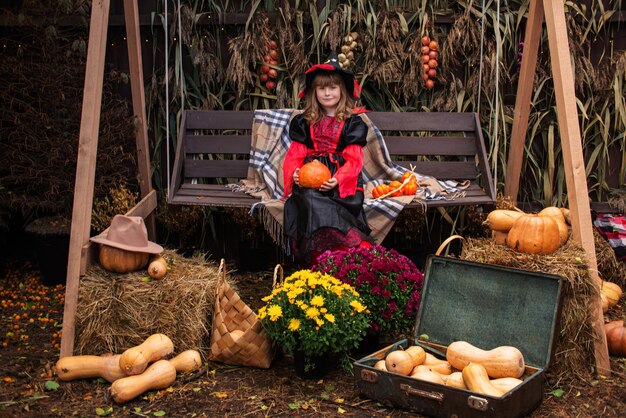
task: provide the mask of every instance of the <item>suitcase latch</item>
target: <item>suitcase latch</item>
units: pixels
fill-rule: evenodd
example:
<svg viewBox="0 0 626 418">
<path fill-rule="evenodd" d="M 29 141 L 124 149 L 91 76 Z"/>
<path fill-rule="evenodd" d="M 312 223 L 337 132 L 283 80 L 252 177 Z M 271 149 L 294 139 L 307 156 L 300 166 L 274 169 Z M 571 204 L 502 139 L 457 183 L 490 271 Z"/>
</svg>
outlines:
<svg viewBox="0 0 626 418">
<path fill-rule="evenodd" d="M 468 406 L 474 409 L 481 411 L 486 411 L 488 408 L 488 401 L 487 399 L 474 396 L 469 396 L 468 401 Z"/>
<path fill-rule="evenodd" d="M 365 369 L 361 369 L 361 379 L 364 381 L 368 382 L 373 383 L 377 382 L 379 378 L 379 374 L 376 372 L 369 370 Z"/>
</svg>

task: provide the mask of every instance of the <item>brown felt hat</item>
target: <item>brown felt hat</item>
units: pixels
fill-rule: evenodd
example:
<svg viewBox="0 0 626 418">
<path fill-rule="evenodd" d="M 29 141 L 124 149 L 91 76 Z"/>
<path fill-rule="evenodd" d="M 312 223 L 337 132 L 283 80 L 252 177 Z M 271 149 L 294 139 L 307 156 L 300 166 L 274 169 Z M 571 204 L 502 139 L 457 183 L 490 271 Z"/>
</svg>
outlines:
<svg viewBox="0 0 626 418">
<path fill-rule="evenodd" d="M 99 235 L 91 238 L 90 241 L 129 251 L 156 254 L 163 252 L 163 248 L 158 244 L 148 241 L 147 232 L 143 218 L 137 216 L 115 215 L 109 228 Z"/>
</svg>

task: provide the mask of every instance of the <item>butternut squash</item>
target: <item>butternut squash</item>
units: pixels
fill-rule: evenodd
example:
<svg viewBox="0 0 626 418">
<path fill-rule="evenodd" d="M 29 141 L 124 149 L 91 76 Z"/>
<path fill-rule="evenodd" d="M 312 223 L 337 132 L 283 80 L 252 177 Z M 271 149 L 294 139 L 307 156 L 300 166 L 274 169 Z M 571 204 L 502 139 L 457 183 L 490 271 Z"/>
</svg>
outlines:
<svg viewBox="0 0 626 418">
<path fill-rule="evenodd" d="M 93 355 L 83 355 L 79 356 L 69 356 L 59 359 L 55 365 L 56 373 L 60 380 L 64 381 L 68 381 L 76 379 L 97 378 L 99 377 L 111 382 L 126 376 L 126 375 L 119 365 L 120 355 L 95 356 Z"/>
<path fill-rule="evenodd" d="M 462 389 L 467 389 L 467 386 L 466 386 L 462 376 L 462 372 L 454 372 L 449 375 L 444 377 L 445 384 L 446 386 L 450 386 Z"/>
<path fill-rule="evenodd" d="M 429 370 L 438 373 L 442 375 L 450 375 L 452 372 L 451 365 L 446 361 L 442 361 L 432 364 L 427 364 L 429 365 L 424 364 L 415 366 L 420 368 L 420 370 Z M 415 372 L 415 367 L 414 370 Z"/>
<path fill-rule="evenodd" d="M 424 363 L 426 357 L 426 353 L 424 349 L 419 346 L 415 345 L 413 346 L 409 346 L 405 351 L 412 357 L 413 361 L 413 365 L 414 367 L 420 365 Z"/>
<path fill-rule="evenodd" d="M 200 368 L 202 364 L 202 360 L 199 352 L 195 350 L 186 350 L 169 360 L 170 362 L 175 368 L 178 373 L 184 373 L 196 370 Z"/>
<path fill-rule="evenodd" d="M 146 369 L 149 363 L 159 360 L 172 353 L 174 348 L 173 344 L 169 337 L 163 334 L 154 334 L 149 337 L 140 345 L 127 349 L 121 356 L 119 360 L 119 367 L 128 375 L 135 375 L 143 373 Z"/>
<path fill-rule="evenodd" d="M 444 385 L 445 383 L 442 376 L 437 373 L 427 370 L 418 370 L 410 375 L 410 377 L 417 379 L 439 384 Z M 420 365 L 416 367 L 421 367 Z"/>
<path fill-rule="evenodd" d="M 374 368 L 379 370 L 386 371 L 387 371 L 386 364 L 385 360 L 383 358 L 375 363 Z"/>
<path fill-rule="evenodd" d="M 118 403 L 124 403 L 129 401 L 149 390 L 162 389 L 166 388 L 173 384 L 176 378 L 176 369 L 168 360 L 159 360 L 152 364 L 141 374 L 126 377 L 119 379 L 112 383 L 110 389 L 113 400 Z"/>
<path fill-rule="evenodd" d="M 403 350 L 396 350 L 391 352 L 387 355 L 385 359 L 386 367 L 388 371 L 407 376 L 410 374 L 413 369 L 413 359 L 410 354 Z"/>
<path fill-rule="evenodd" d="M 486 370 L 489 376 L 493 378 L 510 377 L 518 378 L 523 375 L 525 368 L 525 364 L 523 356 L 519 349 L 511 346 L 500 346 L 488 351 L 476 347 L 465 341 L 455 341 L 448 346 L 446 357 L 448 362 L 455 368 L 462 371 L 469 363 L 474 363 L 482 365 Z"/>
<path fill-rule="evenodd" d="M 502 391 L 504 394 L 510 391 L 523 383 L 523 380 L 515 378 L 509 377 L 506 378 L 491 379 L 491 384 Z"/>
<path fill-rule="evenodd" d="M 152 279 L 157 280 L 164 278 L 168 270 L 168 266 L 167 262 L 164 257 L 158 256 L 152 260 L 148 266 L 148 274 Z"/>
<path fill-rule="evenodd" d="M 469 390 L 482 394 L 495 397 L 501 397 L 504 393 L 490 382 L 487 372 L 484 366 L 476 363 L 470 363 L 462 369 L 462 377 L 465 384 Z"/>
<path fill-rule="evenodd" d="M 493 231 L 508 232 L 512 228 L 513 224 L 520 216 L 524 215 L 524 212 L 517 211 L 511 210 L 497 209 L 490 212 L 487 217 L 483 224 L 489 227 Z"/>
</svg>

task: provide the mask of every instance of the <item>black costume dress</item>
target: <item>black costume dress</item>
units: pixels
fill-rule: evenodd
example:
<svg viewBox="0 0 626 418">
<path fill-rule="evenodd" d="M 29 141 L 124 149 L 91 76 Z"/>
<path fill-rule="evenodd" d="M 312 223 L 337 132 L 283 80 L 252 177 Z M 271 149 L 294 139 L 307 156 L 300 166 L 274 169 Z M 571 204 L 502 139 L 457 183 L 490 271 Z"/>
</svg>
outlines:
<svg viewBox="0 0 626 418">
<path fill-rule="evenodd" d="M 292 143 L 287 153 L 283 167 L 285 182 L 285 196 L 289 196 L 284 206 L 284 229 L 292 252 L 300 261 L 311 264 L 320 253 L 326 250 L 345 249 L 361 245 L 370 245 L 371 241 L 368 237 L 371 231 L 367 223 L 363 209 L 364 200 L 362 171 L 363 159 L 362 147 L 366 144 L 367 126 L 357 114 L 339 123 L 334 117 L 325 116 L 321 121 L 310 125 L 301 114 L 294 117 L 290 124 L 290 135 Z M 294 170 L 315 159 L 327 166 L 338 182 L 338 186 L 324 193 L 318 189 L 302 188 L 292 183 Z"/>
</svg>

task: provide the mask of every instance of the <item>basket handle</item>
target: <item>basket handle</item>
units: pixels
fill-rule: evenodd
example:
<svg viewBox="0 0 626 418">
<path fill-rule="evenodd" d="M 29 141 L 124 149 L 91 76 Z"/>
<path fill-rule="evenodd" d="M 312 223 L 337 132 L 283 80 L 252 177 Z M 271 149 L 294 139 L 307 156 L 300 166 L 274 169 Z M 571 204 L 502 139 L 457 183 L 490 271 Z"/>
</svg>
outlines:
<svg viewBox="0 0 626 418">
<path fill-rule="evenodd" d="M 215 292 L 216 296 L 216 302 L 219 298 L 219 294 L 223 281 L 225 284 L 226 280 L 226 265 L 224 257 L 223 259 L 222 257 L 218 270 Z"/>
<path fill-rule="evenodd" d="M 448 245 L 455 239 L 459 239 L 465 242 L 465 238 L 460 235 L 453 235 L 444 240 L 435 253 L 436 256 L 439 256 Z"/>
<path fill-rule="evenodd" d="M 273 289 L 277 287 L 277 285 L 282 285 L 282 284 L 284 280 L 284 275 L 283 268 L 281 264 L 277 264 L 274 270 L 273 281 L 272 287 Z M 281 279 L 277 280 L 278 276 L 278 272 L 280 269 L 280 278 Z"/>
</svg>

